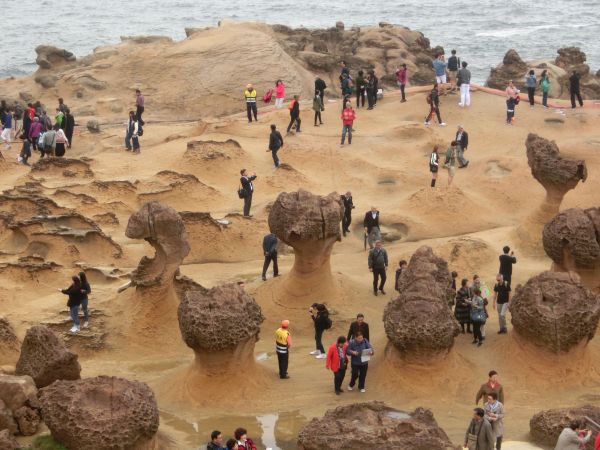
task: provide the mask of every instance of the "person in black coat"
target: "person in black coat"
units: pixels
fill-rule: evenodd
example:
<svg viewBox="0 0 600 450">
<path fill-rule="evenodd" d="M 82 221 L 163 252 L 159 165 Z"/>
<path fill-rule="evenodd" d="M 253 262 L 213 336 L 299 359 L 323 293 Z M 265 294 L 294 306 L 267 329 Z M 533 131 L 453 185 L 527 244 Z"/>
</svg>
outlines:
<svg viewBox="0 0 600 450">
<path fill-rule="evenodd" d="M 369 340 L 369 325 L 364 320 L 364 316 L 362 313 L 358 313 L 356 319 L 356 321 L 352 322 L 349 329 L 347 338 L 348 342 L 355 337 L 357 332 L 361 332 L 365 338 L 365 339 Z"/>
<path fill-rule="evenodd" d="M 279 159 L 277 155 L 278 150 L 282 147 L 284 143 L 283 138 L 280 132 L 276 128 L 276 124 L 271 124 L 270 128 L 271 130 L 269 141 L 269 147 L 267 151 L 271 151 L 274 164 L 275 168 L 279 168 Z"/>
<path fill-rule="evenodd" d="M 569 86 L 572 109 L 576 108 L 576 97 L 578 101 L 581 108 L 583 106 L 583 102 L 580 91 L 580 76 L 577 71 L 574 71 L 569 79 Z"/>
<path fill-rule="evenodd" d="M 330 327 L 329 313 L 325 305 L 315 303 L 309 308 L 309 312 L 313 321 L 315 330 L 315 336 L 316 350 L 309 353 L 312 355 L 316 355 L 316 358 L 322 359 L 326 357 L 326 354 L 322 342 L 322 336 L 324 331 Z"/>
<path fill-rule="evenodd" d="M 266 282 L 266 273 L 272 260 L 273 262 L 273 278 L 278 276 L 277 248 L 278 243 L 278 239 L 276 235 L 272 233 L 266 235 L 263 239 L 263 250 L 265 258 L 263 266 L 262 276 L 262 280 Z"/>
<path fill-rule="evenodd" d="M 250 216 L 250 211 L 252 200 L 253 193 L 254 189 L 253 182 L 257 177 L 255 172 L 249 177 L 246 169 L 242 169 L 240 172 L 241 176 L 240 181 L 244 195 L 244 203 L 243 216 Z"/>
<path fill-rule="evenodd" d="M 363 224 L 365 233 L 368 238 L 368 242 L 370 249 L 374 248 L 375 241 L 381 239 L 379 220 L 379 212 L 375 206 L 372 206 L 370 211 L 366 212 Z"/>
<path fill-rule="evenodd" d="M 71 318 L 73 322 L 73 326 L 70 330 L 71 333 L 76 333 L 80 331 L 80 323 L 78 315 L 79 307 L 81 305 L 84 294 L 82 286 L 80 280 L 77 276 L 72 276 L 72 284 L 66 289 L 59 289 L 59 293 L 60 292 L 68 296 L 68 300 L 67 305 L 69 307 L 70 311 Z"/>
<path fill-rule="evenodd" d="M 462 125 L 459 125 L 457 131 L 455 138 L 455 142 L 457 143 L 458 149 L 457 153 L 457 157 L 459 164 L 459 168 L 463 168 L 468 167 L 469 161 L 464 158 L 464 152 L 467 150 L 469 143 L 468 133 L 464 129 Z"/>
<path fill-rule="evenodd" d="M 514 255 L 514 251 L 511 251 L 510 246 L 503 246 L 503 254 L 499 256 L 499 260 L 500 264 L 498 273 L 502 275 L 504 280 L 510 289 L 511 284 L 512 274 L 513 265 L 517 263 L 517 259 Z"/>
<path fill-rule="evenodd" d="M 351 218 L 352 211 L 355 207 L 353 204 L 353 200 L 352 195 L 349 190 L 346 194 L 341 196 L 341 199 L 343 203 L 344 209 L 344 215 L 342 221 L 342 227 L 343 235 L 346 236 L 346 233 L 350 233 L 349 227 L 352 221 L 352 216 Z"/>
<path fill-rule="evenodd" d="M 68 141 L 68 148 L 72 148 L 73 135 L 74 131 L 75 121 L 74 117 L 71 113 L 69 108 L 65 109 L 64 127 L 64 131 Z"/>
<path fill-rule="evenodd" d="M 326 83 L 319 77 L 317 77 L 315 81 L 315 92 L 316 94 L 317 92 L 321 99 L 321 111 L 324 111 L 324 92 L 327 87 Z"/>
<path fill-rule="evenodd" d="M 294 123 L 296 124 L 296 131 L 297 133 L 301 132 L 300 128 L 301 124 L 300 113 L 300 109 L 299 96 L 294 94 L 294 98 L 292 107 L 290 110 L 290 122 L 287 128 L 287 133 L 289 134 L 291 130 Z"/>
<path fill-rule="evenodd" d="M 80 272 L 79 277 L 81 284 L 82 299 L 81 304 L 84 315 L 84 320 L 83 327 L 88 329 L 89 325 L 89 314 L 88 305 L 89 299 L 88 297 L 91 292 L 91 287 L 87 279 L 85 272 Z"/>
<path fill-rule="evenodd" d="M 457 292 L 456 297 L 456 301 L 454 314 L 456 319 L 459 323 L 461 325 L 462 333 L 465 333 L 465 324 L 466 326 L 466 333 L 471 333 L 471 318 L 470 320 L 471 307 L 470 303 L 466 302 L 471 298 L 468 286 L 468 279 L 462 279 L 460 288 Z"/>
</svg>

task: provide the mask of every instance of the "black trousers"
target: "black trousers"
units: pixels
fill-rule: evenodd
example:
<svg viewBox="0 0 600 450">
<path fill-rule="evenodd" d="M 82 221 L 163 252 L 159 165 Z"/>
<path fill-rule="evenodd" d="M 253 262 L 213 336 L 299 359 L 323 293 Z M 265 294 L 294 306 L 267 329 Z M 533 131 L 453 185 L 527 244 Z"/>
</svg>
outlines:
<svg viewBox="0 0 600 450">
<path fill-rule="evenodd" d="M 280 378 L 284 378 L 286 375 L 287 377 L 289 358 L 289 353 L 281 353 L 277 352 L 279 370 L 279 374 Z"/>
<path fill-rule="evenodd" d="M 401 100 L 406 100 L 405 93 L 405 84 L 400 84 L 401 98 Z"/>
<path fill-rule="evenodd" d="M 434 113 L 437 117 L 438 121 L 438 123 L 442 123 L 441 115 L 439 109 L 436 105 L 432 103 L 430 106 L 430 111 L 426 119 L 426 122 L 430 122 L 434 115 Z"/>
<path fill-rule="evenodd" d="M 511 275 L 501 274 L 503 275 L 503 279 L 507 284 L 508 287 L 512 286 L 511 285 Z"/>
<path fill-rule="evenodd" d="M 322 120 L 321 115 L 321 111 L 315 111 L 314 123 L 316 126 L 317 122 L 317 118 L 321 125 L 323 123 Z"/>
<path fill-rule="evenodd" d="M 352 221 L 351 212 L 349 211 L 345 213 L 342 220 L 342 227 L 344 232 L 348 233 L 350 232 L 349 227 Z"/>
<path fill-rule="evenodd" d="M 477 341 L 482 342 L 483 340 L 481 329 L 482 323 L 480 322 L 473 322 L 473 332 L 474 340 L 479 340 Z"/>
<path fill-rule="evenodd" d="M 290 122 L 287 128 L 287 130 L 288 134 L 291 130 L 294 123 L 296 123 L 296 131 L 298 132 L 302 131 L 300 130 L 301 120 L 299 116 L 297 117 L 291 117 Z"/>
<path fill-rule="evenodd" d="M 266 274 L 271 261 L 273 262 L 273 274 L 274 276 L 278 276 L 278 270 L 277 251 L 270 253 L 266 253 L 263 266 L 262 277 L 266 277 Z"/>
<path fill-rule="evenodd" d="M 278 150 L 271 150 L 272 154 L 272 156 L 275 167 L 279 167 L 279 159 L 277 154 Z"/>
<path fill-rule="evenodd" d="M 370 89 L 367 89 L 367 97 L 368 107 L 371 108 L 373 107 L 375 103 L 376 93 L 372 92 L 374 91 Z"/>
<path fill-rule="evenodd" d="M 535 103 L 534 97 L 535 93 L 535 87 L 528 87 L 527 90 L 528 94 L 528 98 L 530 105 L 534 105 Z"/>
<path fill-rule="evenodd" d="M 255 102 L 247 102 L 247 113 L 248 121 L 252 123 L 252 117 L 254 117 L 254 120 L 257 121 L 257 106 Z"/>
<path fill-rule="evenodd" d="M 501 450 L 502 442 L 503 437 L 502 436 L 498 436 L 496 440 L 496 450 Z"/>
<path fill-rule="evenodd" d="M 364 88 L 360 89 L 357 89 L 356 93 L 357 101 L 357 108 L 362 107 L 360 106 L 364 107 L 365 103 L 366 93 Z"/>
<path fill-rule="evenodd" d="M 319 91 L 319 95 L 321 99 L 321 103 L 322 107 L 321 106 L 321 111 L 322 111 L 326 110 L 324 108 L 324 91 Z"/>
<path fill-rule="evenodd" d="M 137 106 L 136 109 L 136 119 L 142 126 L 146 123 L 142 120 L 142 115 L 145 109 L 144 106 Z"/>
<path fill-rule="evenodd" d="M 386 272 L 384 268 L 373 268 L 373 290 L 377 292 L 379 278 L 381 278 L 381 280 L 379 284 L 379 290 L 383 290 L 386 280 Z"/>
<path fill-rule="evenodd" d="M 249 192 L 244 199 L 244 204 L 243 215 L 245 216 L 249 216 L 252 202 L 252 198 L 253 192 Z"/>
<path fill-rule="evenodd" d="M 575 108 L 576 106 L 576 97 L 578 101 L 580 106 L 583 106 L 583 101 L 579 90 L 575 92 L 571 92 L 571 96 L 570 94 L 572 108 Z"/>
<path fill-rule="evenodd" d="M 351 378 L 349 386 L 353 388 L 358 378 L 358 389 L 365 389 L 365 382 L 367 374 L 368 368 L 368 363 L 363 365 L 351 365 Z"/>
<path fill-rule="evenodd" d="M 346 367 L 345 365 L 342 369 L 341 366 L 338 371 L 334 373 L 334 388 L 335 392 L 338 392 L 342 390 L 342 384 L 345 377 L 346 371 Z"/>
<path fill-rule="evenodd" d="M 322 342 L 322 337 L 324 330 L 316 329 L 315 330 L 315 339 L 316 349 L 320 351 L 321 353 L 325 353 L 325 351 Z"/>
</svg>

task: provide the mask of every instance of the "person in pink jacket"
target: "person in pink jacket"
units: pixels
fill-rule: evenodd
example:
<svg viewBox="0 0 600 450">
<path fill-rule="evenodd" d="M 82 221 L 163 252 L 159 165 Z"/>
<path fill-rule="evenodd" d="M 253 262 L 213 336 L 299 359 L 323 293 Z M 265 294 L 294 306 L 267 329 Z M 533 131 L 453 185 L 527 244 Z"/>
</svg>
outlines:
<svg viewBox="0 0 600 450">
<path fill-rule="evenodd" d="M 405 87 L 407 83 L 407 68 L 406 64 L 403 64 L 397 69 L 396 74 L 396 80 L 401 92 L 401 102 L 406 102 L 405 91 Z"/>
<path fill-rule="evenodd" d="M 277 109 L 279 109 L 283 107 L 284 100 L 285 96 L 285 86 L 283 82 L 279 79 L 276 83 L 275 90 L 276 98 L 275 105 Z"/>
<path fill-rule="evenodd" d="M 329 347 L 326 358 L 326 368 L 331 370 L 334 374 L 334 389 L 337 396 L 343 392 L 342 385 L 346 372 L 348 362 L 347 351 L 348 344 L 345 336 L 339 336 L 336 342 Z"/>
</svg>

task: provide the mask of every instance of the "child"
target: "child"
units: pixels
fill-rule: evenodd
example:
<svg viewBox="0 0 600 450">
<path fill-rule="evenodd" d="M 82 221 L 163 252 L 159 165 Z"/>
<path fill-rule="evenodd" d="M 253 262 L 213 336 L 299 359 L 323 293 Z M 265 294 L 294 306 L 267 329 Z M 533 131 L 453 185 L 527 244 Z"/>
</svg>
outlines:
<svg viewBox="0 0 600 450">
<path fill-rule="evenodd" d="M 400 260 L 399 263 L 397 270 L 396 268 L 395 286 L 395 290 L 399 292 L 399 283 L 402 272 L 406 269 L 408 263 L 404 260 Z"/>
<path fill-rule="evenodd" d="M 23 144 L 22 149 L 19 156 L 19 161 L 24 165 L 29 165 L 28 162 L 28 158 L 31 157 L 31 145 L 29 139 L 25 138 L 23 141 Z"/>
</svg>

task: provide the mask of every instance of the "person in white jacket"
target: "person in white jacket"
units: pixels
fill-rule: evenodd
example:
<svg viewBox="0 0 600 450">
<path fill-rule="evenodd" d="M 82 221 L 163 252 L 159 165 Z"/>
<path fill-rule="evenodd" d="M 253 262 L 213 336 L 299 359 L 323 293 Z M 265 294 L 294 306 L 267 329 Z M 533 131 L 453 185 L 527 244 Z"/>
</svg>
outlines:
<svg viewBox="0 0 600 450">
<path fill-rule="evenodd" d="M 126 128 L 125 145 L 127 151 L 132 151 L 135 153 L 140 153 L 139 136 L 139 124 L 136 118 L 136 115 L 134 111 L 129 111 L 129 119 L 126 124 Z M 133 142 L 133 147 L 131 146 Z"/>
<path fill-rule="evenodd" d="M 559 437 L 554 450 L 580 450 L 580 444 L 587 444 L 591 437 L 591 431 L 582 428 L 582 424 L 576 420 L 570 423 L 569 427 L 564 428 Z M 584 437 L 580 437 L 579 433 L 584 433 Z"/>
</svg>

